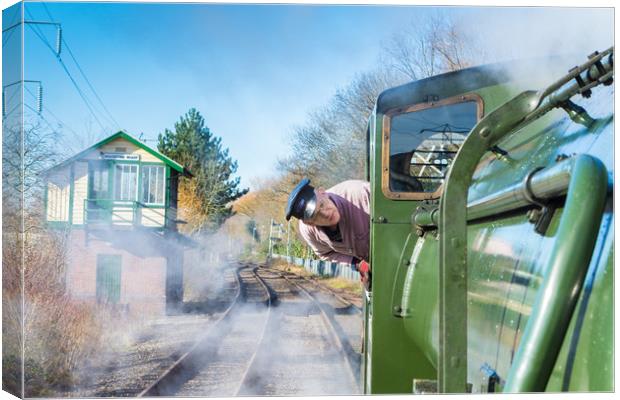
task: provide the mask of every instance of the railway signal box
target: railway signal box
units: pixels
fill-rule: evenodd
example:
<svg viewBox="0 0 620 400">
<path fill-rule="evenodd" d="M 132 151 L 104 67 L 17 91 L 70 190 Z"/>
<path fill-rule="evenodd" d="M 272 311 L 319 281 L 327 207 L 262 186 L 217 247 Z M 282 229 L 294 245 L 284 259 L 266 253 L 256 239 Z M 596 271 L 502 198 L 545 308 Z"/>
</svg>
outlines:
<svg viewBox="0 0 620 400">
<path fill-rule="evenodd" d="M 174 309 L 182 300 L 182 279 L 183 249 L 192 244 L 191 240 L 179 233 L 177 227 L 178 186 L 181 175 L 191 179 L 191 173 L 184 167 L 125 132 L 121 131 L 99 142 L 46 171 L 45 204 L 45 219 L 50 227 L 65 231 L 69 240 L 69 259 L 66 276 L 67 287 L 72 296 L 107 304 L 123 311 L 160 313 Z"/>
</svg>

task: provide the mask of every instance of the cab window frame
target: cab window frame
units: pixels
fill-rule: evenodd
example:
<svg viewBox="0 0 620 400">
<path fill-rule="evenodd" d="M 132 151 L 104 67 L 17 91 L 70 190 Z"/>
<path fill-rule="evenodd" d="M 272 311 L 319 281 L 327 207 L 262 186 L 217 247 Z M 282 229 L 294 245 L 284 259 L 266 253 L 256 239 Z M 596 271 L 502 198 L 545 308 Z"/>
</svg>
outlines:
<svg viewBox="0 0 620 400">
<path fill-rule="evenodd" d="M 476 93 L 468 93 L 447 98 L 442 100 L 413 104 L 392 109 L 385 112 L 383 118 L 382 152 L 381 169 L 381 187 L 383 195 L 388 199 L 397 200 L 435 200 L 440 198 L 443 191 L 443 183 L 433 192 L 408 192 L 392 191 L 390 187 L 390 155 L 391 121 L 393 117 L 402 114 L 415 112 L 450 105 L 469 102 L 476 102 L 477 116 L 477 123 L 481 120 L 484 115 L 484 102 L 482 97 Z"/>
</svg>

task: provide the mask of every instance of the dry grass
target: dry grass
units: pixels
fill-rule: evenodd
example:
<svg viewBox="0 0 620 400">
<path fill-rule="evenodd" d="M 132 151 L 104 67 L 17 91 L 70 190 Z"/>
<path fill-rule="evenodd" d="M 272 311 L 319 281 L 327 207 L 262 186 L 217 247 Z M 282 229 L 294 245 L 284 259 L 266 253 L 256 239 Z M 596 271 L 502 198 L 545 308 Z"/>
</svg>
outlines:
<svg viewBox="0 0 620 400">
<path fill-rule="evenodd" d="M 335 277 L 318 277 L 321 284 L 338 291 L 342 291 L 361 296 L 363 292 L 362 286 L 360 282 L 351 281 L 343 278 Z M 271 263 L 271 267 L 285 271 L 294 273 L 301 276 L 314 276 L 313 274 L 302 267 L 294 264 L 290 264 L 282 259 L 274 259 Z"/>
<path fill-rule="evenodd" d="M 98 352 L 102 328 L 102 320 L 96 317 L 97 311 L 93 305 L 77 302 L 66 295 L 64 284 L 64 268 L 66 256 L 66 236 L 61 232 L 32 231 L 24 236 L 8 232 L 3 237 L 3 338 L 3 388 L 17 395 L 22 395 L 20 364 L 24 364 L 24 397 L 50 396 L 56 388 L 66 388 L 75 384 L 77 373 L 85 361 Z M 22 361 L 22 345 L 24 350 Z"/>
<path fill-rule="evenodd" d="M 322 284 L 336 290 L 340 291 L 341 290 L 353 294 L 361 296 L 363 293 L 362 284 L 358 281 L 353 281 L 341 278 L 336 277 L 334 278 L 322 278 L 321 281 Z"/>
<path fill-rule="evenodd" d="M 276 269 L 283 270 L 281 271 L 291 272 L 297 275 L 302 276 L 308 277 L 314 275 L 309 272 L 303 267 L 288 263 L 288 262 L 282 259 L 274 259 L 270 261 L 270 266 Z"/>
</svg>

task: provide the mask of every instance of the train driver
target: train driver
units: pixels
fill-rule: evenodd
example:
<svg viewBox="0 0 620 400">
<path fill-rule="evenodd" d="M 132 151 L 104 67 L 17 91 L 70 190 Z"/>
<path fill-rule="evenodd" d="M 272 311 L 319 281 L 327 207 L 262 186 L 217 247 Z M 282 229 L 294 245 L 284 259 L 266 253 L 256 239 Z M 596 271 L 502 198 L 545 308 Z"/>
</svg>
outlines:
<svg viewBox="0 0 620 400">
<path fill-rule="evenodd" d="M 289 220 L 293 216 L 299 219 L 299 232 L 305 241 L 321 259 L 336 262 L 350 263 L 359 272 L 363 284 L 368 288 L 370 284 L 369 243 L 370 219 L 369 215 L 370 203 L 370 190 L 369 183 L 361 180 L 350 180 L 342 182 L 326 190 L 322 188 L 315 189 L 310 183 L 310 179 L 304 178 L 293 190 L 290 194 L 286 209 L 286 219 Z"/>
</svg>

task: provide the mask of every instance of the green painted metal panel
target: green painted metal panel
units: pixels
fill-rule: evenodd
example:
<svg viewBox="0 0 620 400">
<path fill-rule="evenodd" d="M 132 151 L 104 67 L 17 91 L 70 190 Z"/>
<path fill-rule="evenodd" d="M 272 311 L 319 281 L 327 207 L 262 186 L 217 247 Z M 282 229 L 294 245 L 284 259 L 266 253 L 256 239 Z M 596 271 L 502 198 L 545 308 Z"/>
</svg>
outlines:
<svg viewBox="0 0 620 400">
<path fill-rule="evenodd" d="M 535 232 L 526 208 L 488 217 L 464 224 L 467 240 L 455 247 L 466 250 L 466 297 L 447 308 L 448 318 L 455 320 L 464 312 L 466 347 L 466 381 L 475 392 L 502 391 L 515 364 L 531 365 L 533 370 L 542 366 L 541 378 L 552 370 L 550 380 L 525 378 L 523 388 L 554 391 L 580 391 L 613 390 L 613 240 L 613 230 L 593 252 L 585 244 L 577 254 L 576 247 L 601 234 L 584 226 L 574 230 L 583 233 L 582 241 L 566 228 L 566 221 L 579 220 L 582 210 L 590 207 L 587 196 L 577 201 L 582 205 L 565 211 L 563 198 L 554 199 L 554 210 L 549 227 L 542 235 Z M 449 366 L 449 360 L 454 350 L 445 351 L 443 361 L 438 359 L 440 353 L 438 313 L 439 295 L 437 289 L 439 252 L 436 234 L 430 229 L 412 246 L 412 221 L 418 202 L 386 199 L 381 192 L 381 150 L 383 113 L 394 107 L 402 107 L 428 93 L 438 94 L 439 98 L 458 89 L 445 87 L 444 77 L 436 77 L 424 83 L 414 83 L 390 90 L 380 96 L 375 122 L 371 117 L 370 131 L 371 229 L 371 262 L 373 269 L 372 318 L 368 332 L 366 361 L 369 365 L 365 388 L 366 393 L 410 393 L 412 380 L 425 378 L 401 356 L 415 348 L 433 371 L 443 363 L 447 372 L 458 370 L 459 365 Z M 613 171 L 613 132 L 612 87 L 597 87 L 592 97 L 578 101 L 596 121 L 591 126 L 576 123 L 561 109 L 551 111 L 539 119 L 513 132 L 504 130 L 506 114 L 493 121 L 491 135 L 504 154 L 488 151 L 475 161 L 471 183 L 460 181 L 465 191 L 461 198 L 473 201 L 523 182 L 526 176 L 538 167 L 548 167 L 565 158 L 584 152 Z M 540 353 L 561 345 L 557 359 L 549 353 L 548 359 L 534 364 L 528 357 L 515 361 L 523 341 L 538 342 L 537 336 L 527 336 L 526 325 L 541 315 L 540 297 L 547 278 L 557 267 L 553 260 L 566 259 L 574 258 L 584 269 L 592 259 L 569 324 L 559 330 Z M 537 89 L 545 86 L 528 79 L 522 86 L 490 86 L 476 91 L 483 97 L 487 115 L 522 89 Z M 394 315 L 393 307 L 401 296 L 402 318 Z M 603 193 L 611 202 L 611 189 L 605 194 L 605 178 L 598 176 Z M 411 253 L 408 266 L 402 269 L 403 253 Z M 451 221 L 455 219 L 444 210 L 438 220 Z M 532 91 L 524 94 L 524 100 L 536 99 L 538 94 Z M 444 299 L 456 293 L 445 284 Z M 595 230 L 599 223 L 594 215 L 590 225 Z M 443 325 L 456 334 L 455 325 Z M 614 215 L 610 204 L 606 216 Z M 577 244 L 562 247 L 567 240 Z M 416 364 L 419 358 L 412 358 L 409 363 Z M 517 110 L 508 117 L 519 117 Z M 559 284 L 558 294 L 566 288 Z M 571 270 L 567 275 L 580 276 Z M 558 320 L 554 314 L 548 320 Z"/>
<path fill-rule="evenodd" d="M 416 242 L 416 247 L 410 254 L 410 259 L 406 269 L 406 276 L 397 283 L 402 289 L 402 295 L 401 302 L 407 313 L 403 320 L 406 332 L 421 350 L 427 360 L 435 369 L 437 368 L 438 334 L 438 276 L 435 262 L 427 262 L 431 260 L 436 260 L 438 256 L 438 245 L 436 232 L 429 232 Z"/>
<path fill-rule="evenodd" d="M 121 279 L 121 263 L 122 259 L 120 255 L 97 254 L 96 286 L 96 297 L 98 302 L 115 304 L 120 301 Z"/>
<path fill-rule="evenodd" d="M 369 350 L 372 358 L 370 374 L 371 380 L 372 393 L 411 393 L 413 378 L 435 379 L 436 375 L 435 369 L 426 358 L 423 353 L 408 336 L 402 319 L 393 315 L 391 296 L 373 296 L 372 309 L 373 314 L 372 325 L 372 346 Z M 373 267 L 373 293 L 390 293 L 394 285 L 394 273 L 398 266 L 400 252 L 407 234 L 411 230 L 410 226 L 402 224 L 397 226 L 373 223 L 373 231 L 376 236 L 382 238 L 384 245 L 374 250 L 372 260 L 381 260 L 377 267 Z"/>
<path fill-rule="evenodd" d="M 396 278 L 403 269 L 399 267 L 400 258 L 408 235 L 412 233 L 412 217 L 416 208 L 423 202 L 408 200 L 393 200 L 385 198 L 381 189 L 381 165 L 383 114 L 377 114 L 374 127 L 371 131 L 371 158 L 370 162 L 371 174 L 371 255 L 373 270 L 373 293 L 381 293 L 381 296 L 373 296 L 373 323 L 370 327 L 373 331 L 373 344 L 367 348 L 372 366 L 368 379 L 371 393 L 411 393 L 413 379 L 437 379 L 437 364 L 433 361 L 429 360 L 425 353 L 429 349 L 423 349 L 412 343 L 407 336 L 405 322 L 394 315 L 392 300 L 394 290 L 402 287 L 402 282 L 395 282 Z M 495 86 L 481 89 L 475 92 L 482 97 L 485 109 L 492 109 L 511 95 L 507 88 Z M 408 245 L 412 246 L 415 242 L 415 236 Z M 406 362 L 408 356 L 416 362 Z"/>
</svg>

